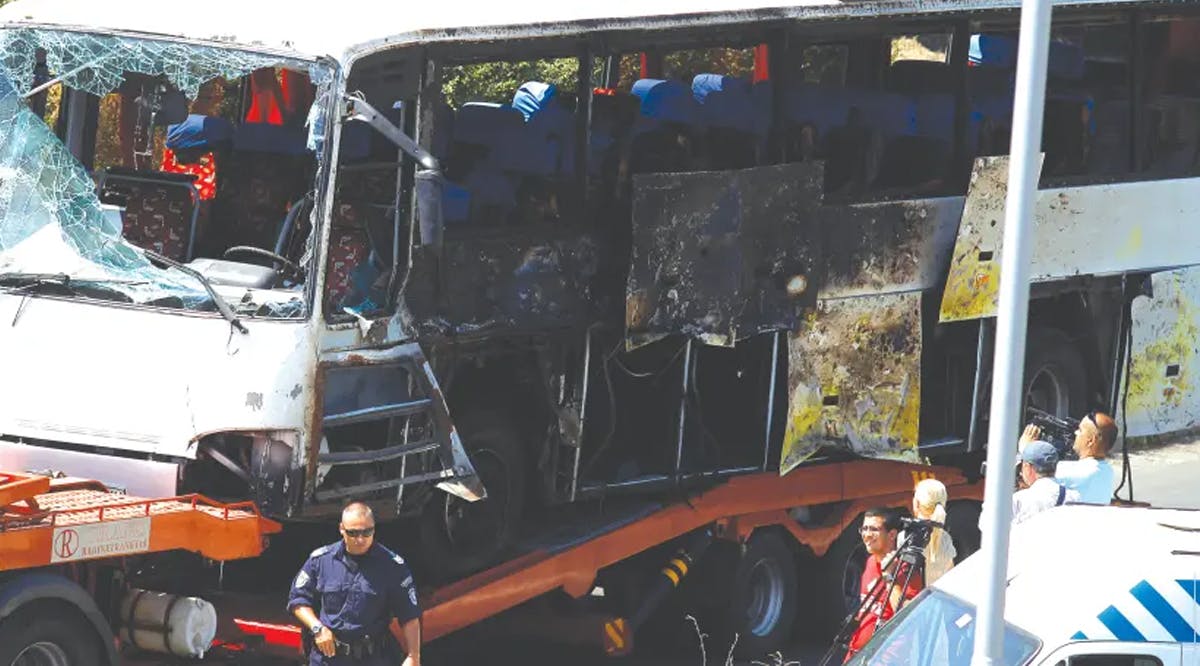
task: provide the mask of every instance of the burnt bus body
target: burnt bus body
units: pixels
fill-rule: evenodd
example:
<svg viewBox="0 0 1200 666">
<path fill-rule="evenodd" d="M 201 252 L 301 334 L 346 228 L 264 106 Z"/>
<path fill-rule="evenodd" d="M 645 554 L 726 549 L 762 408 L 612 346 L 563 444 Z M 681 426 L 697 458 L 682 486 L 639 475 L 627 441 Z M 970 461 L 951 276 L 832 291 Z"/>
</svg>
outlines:
<svg viewBox="0 0 1200 666">
<path fill-rule="evenodd" d="M 271 267 L 205 259 L 213 281 L 242 289 L 239 275 L 283 272 L 283 258 L 302 269 L 266 292 L 289 305 L 270 323 L 242 299 L 248 336 L 231 336 L 212 308 L 124 305 L 94 327 L 132 332 L 112 339 L 148 355 L 178 335 L 198 360 L 163 377 L 195 376 L 152 395 L 142 386 L 143 410 L 80 387 L 71 399 L 120 424 L 101 436 L 76 426 L 37 430 L 33 398 L 76 389 L 40 379 L 0 394 L 12 413 L 0 413 L 0 452 L 51 449 L 136 462 L 188 490 L 255 499 L 271 514 L 296 519 L 332 519 L 348 498 L 366 499 L 383 515 L 417 518 L 423 550 L 461 572 L 489 563 L 523 526 L 588 499 L 630 494 L 652 499 L 730 477 L 847 457 L 953 462 L 974 475 L 983 452 L 1001 235 L 1016 16 L 1000 6 L 966 16 L 956 3 L 895 3 L 865 11 L 855 3 L 837 7 L 413 33 L 401 40 L 358 44 L 338 61 L 256 56 L 226 73 L 249 78 L 267 68 L 312 72 L 315 100 L 306 127 L 309 182 L 294 184 L 271 214 L 284 222 Z M 1109 46 L 1135 24 L 1168 35 L 1194 18 L 1122 10 L 1101 16 L 1085 5 L 1062 11 L 1052 53 L 1026 376 L 1026 402 L 1059 417 L 1115 407 L 1126 390 L 1130 435 L 1194 427 L 1197 401 L 1187 377 L 1198 360 L 1182 341 L 1192 326 L 1197 255 L 1189 226 L 1195 180 L 1171 164 L 1184 150 L 1127 117 L 1142 114 L 1175 128 L 1196 104 L 1185 90 L 1113 94 L 1133 64 Z M 565 79 L 515 82 L 486 103 L 453 96 L 456 85 L 488 63 L 537 60 L 572 63 Z M 76 303 L 62 294 L 26 311 L 24 294 L 1 284 L 0 312 L 22 322 L 0 334 L 0 346 L 28 349 L 49 335 L 36 317 Z M 1099 235 L 1127 241 L 1121 253 L 1088 253 L 1076 241 Z M 1123 53 L 1187 61 L 1143 39 Z M 155 421 L 171 424 L 156 443 L 127 424 Z"/>
</svg>

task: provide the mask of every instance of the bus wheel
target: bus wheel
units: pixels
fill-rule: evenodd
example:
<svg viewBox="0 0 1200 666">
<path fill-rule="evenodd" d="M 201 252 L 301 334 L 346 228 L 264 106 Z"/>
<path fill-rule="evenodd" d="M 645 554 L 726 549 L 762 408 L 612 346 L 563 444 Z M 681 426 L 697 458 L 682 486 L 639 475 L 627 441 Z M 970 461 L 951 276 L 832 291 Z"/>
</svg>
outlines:
<svg viewBox="0 0 1200 666">
<path fill-rule="evenodd" d="M 430 571 L 438 578 L 466 575 L 494 563 L 515 536 L 523 512 L 524 486 L 524 461 L 516 432 L 507 423 L 489 419 L 465 419 L 457 426 L 469 457 L 487 493 L 487 498 L 476 502 L 469 502 L 439 490 L 423 510 L 421 518 L 421 548 Z"/>
<path fill-rule="evenodd" d="M 0 666 L 99 666 L 101 650 L 92 628 L 88 626 L 79 618 L 77 613 L 43 604 L 35 604 L 39 607 L 20 609 L 0 623 Z"/>
<path fill-rule="evenodd" d="M 790 634 L 798 609 L 797 561 L 791 549 L 781 536 L 773 532 L 760 530 L 751 537 L 734 570 L 731 602 L 727 611 L 726 621 L 728 633 L 737 636 L 736 654 L 743 657 L 758 657 L 780 649 Z"/>
<path fill-rule="evenodd" d="M 1087 400 L 1087 376 L 1086 365 L 1076 345 L 1061 331 L 1051 328 L 1032 328 L 1029 333 L 1024 378 L 1025 389 L 1024 402 L 1025 407 L 1034 407 L 1056 416 L 1077 418 L 1084 411 Z"/>
</svg>

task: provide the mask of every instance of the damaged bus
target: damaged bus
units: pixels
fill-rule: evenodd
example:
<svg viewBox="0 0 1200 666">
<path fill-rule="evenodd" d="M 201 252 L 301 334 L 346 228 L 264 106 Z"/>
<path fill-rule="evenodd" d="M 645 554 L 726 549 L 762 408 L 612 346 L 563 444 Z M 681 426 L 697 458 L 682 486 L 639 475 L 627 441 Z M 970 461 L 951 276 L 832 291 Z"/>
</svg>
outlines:
<svg viewBox="0 0 1200 666">
<path fill-rule="evenodd" d="M 943 461 L 977 475 L 985 443 L 1019 2 L 801 0 L 775 2 L 640 2 L 480 7 L 370 3 L 301 20 L 279 3 L 207 3 L 205 12 L 172 12 L 145 0 L 106 4 L 18 0 L 0 10 L 0 455 L 7 467 L 82 474 L 153 497 L 188 491 L 256 500 L 273 517 L 327 519 L 351 496 L 417 521 L 428 557 L 460 572 L 485 565 L 519 528 L 521 517 L 615 495 L 675 492 L 736 475 L 854 457 Z M 1200 4 L 1055 2 L 1030 314 L 1025 403 L 1059 416 L 1112 410 L 1129 438 L 1197 427 L 1200 233 L 1192 222 L 1200 211 Z"/>
</svg>

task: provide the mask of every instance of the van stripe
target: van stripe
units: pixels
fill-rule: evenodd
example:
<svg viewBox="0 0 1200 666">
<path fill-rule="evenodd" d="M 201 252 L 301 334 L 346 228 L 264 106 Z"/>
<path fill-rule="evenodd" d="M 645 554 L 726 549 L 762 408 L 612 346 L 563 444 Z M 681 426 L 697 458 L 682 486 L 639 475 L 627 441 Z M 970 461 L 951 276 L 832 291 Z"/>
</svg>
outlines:
<svg viewBox="0 0 1200 666">
<path fill-rule="evenodd" d="M 1184 618 L 1167 601 L 1161 594 L 1146 581 L 1142 581 L 1132 589 L 1131 593 L 1171 635 L 1175 640 L 1183 642 L 1196 642 L 1196 633 Z"/>
<path fill-rule="evenodd" d="M 1081 631 L 1077 631 L 1071 638 L 1071 640 L 1081 640 L 1085 641 L 1089 638 Z"/>
<path fill-rule="evenodd" d="M 1113 634 L 1116 639 L 1122 641 L 1141 642 L 1145 642 L 1145 637 L 1129 621 L 1124 615 L 1113 606 L 1109 606 L 1107 609 L 1099 614 L 1098 618 Z"/>
<path fill-rule="evenodd" d="M 1200 581 L 1193 579 L 1189 580 L 1177 580 L 1177 582 L 1192 598 L 1197 604 L 1200 604 Z"/>
</svg>

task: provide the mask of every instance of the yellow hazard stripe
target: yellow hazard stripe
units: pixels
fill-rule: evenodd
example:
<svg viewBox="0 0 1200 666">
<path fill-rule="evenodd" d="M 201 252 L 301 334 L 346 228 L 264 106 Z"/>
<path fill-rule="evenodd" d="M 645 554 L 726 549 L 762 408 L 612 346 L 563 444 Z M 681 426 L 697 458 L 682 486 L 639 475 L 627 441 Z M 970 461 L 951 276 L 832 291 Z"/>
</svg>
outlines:
<svg viewBox="0 0 1200 666">
<path fill-rule="evenodd" d="M 669 578 L 674 586 L 677 586 L 680 580 L 680 576 L 673 568 L 667 567 L 662 570 L 662 573 Z"/>
<path fill-rule="evenodd" d="M 680 576 L 683 577 L 688 574 L 688 566 L 686 562 L 681 558 L 676 558 L 671 561 L 670 565 L 674 566 L 679 572 Z"/>
<path fill-rule="evenodd" d="M 617 650 L 623 650 L 625 645 L 624 630 L 624 619 L 616 619 L 605 624 L 605 630 L 611 644 Z"/>
</svg>

